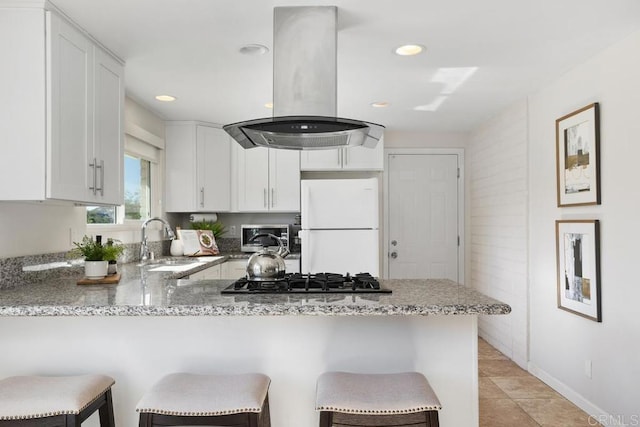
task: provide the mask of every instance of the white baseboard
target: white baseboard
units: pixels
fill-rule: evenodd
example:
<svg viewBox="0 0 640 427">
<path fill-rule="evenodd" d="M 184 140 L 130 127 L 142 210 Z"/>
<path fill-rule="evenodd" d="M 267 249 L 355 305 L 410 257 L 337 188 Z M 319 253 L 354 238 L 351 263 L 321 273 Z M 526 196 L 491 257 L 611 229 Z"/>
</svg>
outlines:
<svg viewBox="0 0 640 427">
<path fill-rule="evenodd" d="M 631 426 L 640 426 L 640 418 L 632 418 L 621 416 L 616 416 L 609 414 L 585 398 L 570 387 L 565 384 L 543 370 L 533 363 L 529 361 L 528 366 L 528 371 L 533 375 L 548 385 L 585 412 L 590 415 L 589 424 L 596 426 L 598 423 L 606 427 Z"/>
</svg>

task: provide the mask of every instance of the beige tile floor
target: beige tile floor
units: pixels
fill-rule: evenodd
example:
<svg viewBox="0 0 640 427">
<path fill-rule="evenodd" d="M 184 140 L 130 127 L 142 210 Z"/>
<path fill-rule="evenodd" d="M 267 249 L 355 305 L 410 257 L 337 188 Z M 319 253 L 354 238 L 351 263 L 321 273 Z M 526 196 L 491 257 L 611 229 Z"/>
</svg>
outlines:
<svg viewBox="0 0 640 427">
<path fill-rule="evenodd" d="M 478 339 L 479 367 L 480 427 L 591 427 L 599 425 L 584 412 L 548 386 L 524 370 L 482 339 Z"/>
</svg>

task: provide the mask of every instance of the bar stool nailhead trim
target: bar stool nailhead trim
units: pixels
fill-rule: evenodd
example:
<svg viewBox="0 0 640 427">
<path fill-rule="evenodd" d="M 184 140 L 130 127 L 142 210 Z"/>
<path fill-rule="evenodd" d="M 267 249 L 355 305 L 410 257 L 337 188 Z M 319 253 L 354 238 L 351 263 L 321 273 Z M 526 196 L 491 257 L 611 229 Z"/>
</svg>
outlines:
<svg viewBox="0 0 640 427">
<path fill-rule="evenodd" d="M 99 409 L 101 414 L 100 418 L 106 420 L 104 426 L 113 426 L 113 409 L 111 399 L 111 388 L 115 383 L 113 378 L 103 375 L 93 375 L 89 374 L 74 376 L 20 376 L 10 377 L 0 380 L 0 425 L 4 425 L 9 421 L 24 421 L 31 420 L 33 426 L 40 420 L 44 423 L 49 423 L 45 420 L 54 417 L 78 416 L 82 415 L 80 422 Z M 91 408 L 89 413 L 83 414 L 88 408 L 102 400 L 95 408 Z"/>
<path fill-rule="evenodd" d="M 387 416 L 410 416 L 414 414 L 425 413 L 427 419 L 421 425 L 438 426 L 438 411 L 442 409 L 442 405 L 424 375 L 416 372 L 409 372 L 393 374 L 360 374 L 344 372 L 327 372 L 318 377 L 316 396 L 316 410 L 321 413 L 320 426 L 328 426 L 332 425 L 333 414 L 348 414 L 355 417 L 362 416 L 357 422 L 361 426 L 370 425 L 366 417 Z"/>
<path fill-rule="evenodd" d="M 201 375 L 189 373 L 174 373 L 166 376 L 156 383 L 142 398 L 137 406 L 136 411 L 140 413 L 140 426 L 149 426 L 156 425 L 155 420 L 158 416 L 177 417 L 165 420 L 172 425 L 191 425 L 201 418 L 197 425 L 206 421 L 216 423 L 217 419 L 223 425 L 245 426 L 254 425 L 252 421 L 247 421 L 240 416 L 248 416 L 252 419 L 261 420 L 261 425 L 269 426 L 268 389 L 271 381 L 268 376 L 261 374 L 214 375 Z M 188 419 L 178 419 L 184 416 Z"/>
</svg>

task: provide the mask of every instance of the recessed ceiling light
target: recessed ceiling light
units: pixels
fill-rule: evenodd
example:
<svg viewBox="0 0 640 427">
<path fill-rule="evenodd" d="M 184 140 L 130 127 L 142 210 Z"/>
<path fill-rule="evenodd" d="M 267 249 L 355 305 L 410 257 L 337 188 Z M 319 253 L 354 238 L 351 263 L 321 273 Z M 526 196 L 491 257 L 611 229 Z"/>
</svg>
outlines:
<svg viewBox="0 0 640 427">
<path fill-rule="evenodd" d="M 176 97 L 169 95 L 157 95 L 159 96 L 155 96 L 155 99 L 159 101 L 166 102 L 171 102 L 176 100 Z"/>
<path fill-rule="evenodd" d="M 423 46 L 415 44 L 407 44 L 396 48 L 395 53 L 402 56 L 409 56 L 416 55 L 420 53 L 425 49 Z"/>
<path fill-rule="evenodd" d="M 273 103 L 271 102 L 267 102 L 269 103 L 265 103 L 264 106 L 264 107 L 269 109 L 273 109 Z"/>
<path fill-rule="evenodd" d="M 239 49 L 240 53 L 247 55 L 261 55 L 267 53 L 269 50 L 266 46 L 258 44 L 250 44 L 244 46 Z"/>
<path fill-rule="evenodd" d="M 374 102 L 370 104 L 372 107 L 377 108 L 384 108 L 389 106 L 390 105 L 388 102 L 384 101 L 379 101 L 381 102 Z"/>
</svg>

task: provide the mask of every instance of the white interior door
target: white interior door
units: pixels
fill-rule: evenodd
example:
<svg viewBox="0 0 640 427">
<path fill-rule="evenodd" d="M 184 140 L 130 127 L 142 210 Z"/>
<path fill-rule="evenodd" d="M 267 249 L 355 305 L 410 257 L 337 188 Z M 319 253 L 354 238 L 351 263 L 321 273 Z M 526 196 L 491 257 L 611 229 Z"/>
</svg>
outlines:
<svg viewBox="0 0 640 427">
<path fill-rule="evenodd" d="M 388 270 L 387 274 L 389 278 L 446 278 L 456 281 L 461 281 L 459 275 L 459 235 L 458 154 L 396 154 L 390 153 L 388 159 L 388 243 Z"/>
</svg>

